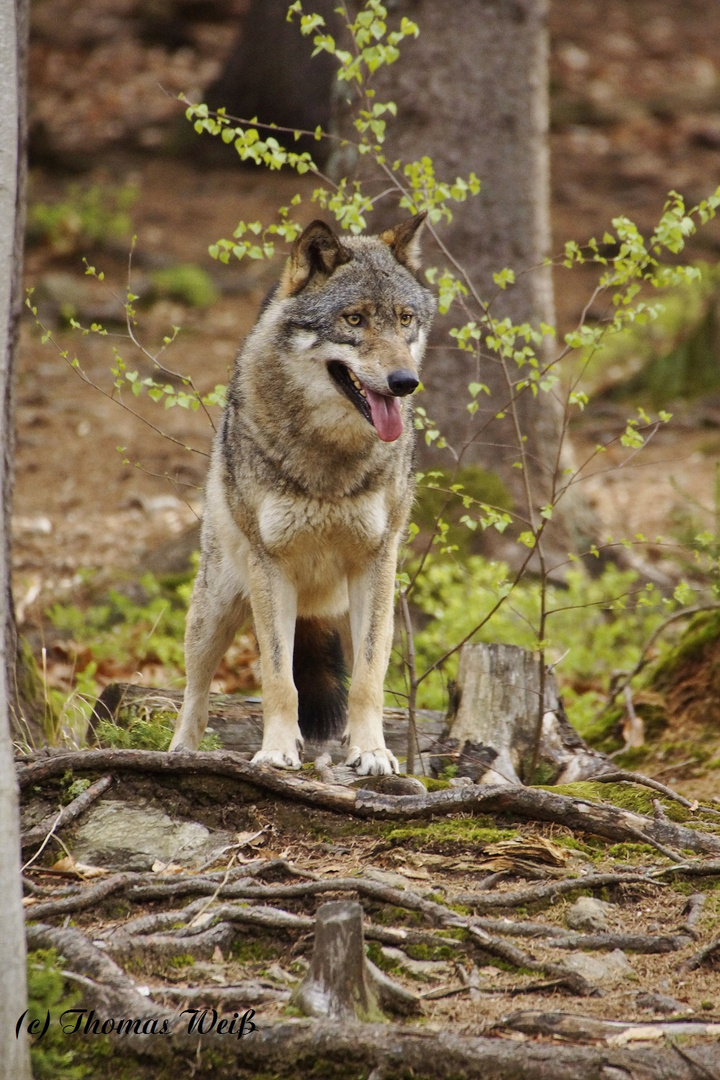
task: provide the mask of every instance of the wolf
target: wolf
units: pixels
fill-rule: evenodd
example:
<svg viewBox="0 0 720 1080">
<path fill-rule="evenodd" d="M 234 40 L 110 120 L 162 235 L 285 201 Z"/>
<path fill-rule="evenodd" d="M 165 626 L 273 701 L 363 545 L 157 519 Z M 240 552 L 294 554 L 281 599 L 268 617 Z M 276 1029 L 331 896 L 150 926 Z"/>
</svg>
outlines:
<svg viewBox="0 0 720 1080">
<path fill-rule="evenodd" d="M 419 237 L 425 214 L 419 214 L 375 236 L 340 237 L 321 220 L 310 223 L 295 242 L 281 279 L 271 291 L 237 359 L 211 455 L 201 538 L 201 558 L 188 615 L 185 638 L 187 685 L 170 750 L 196 750 L 206 727 L 211 679 L 239 627 L 252 615 L 259 648 L 263 702 L 263 741 L 252 762 L 288 769 L 300 769 L 303 738 L 326 739 L 346 731 L 347 761 L 360 775 L 397 773 L 398 761 L 385 745 L 383 730 L 383 685 L 391 650 L 397 550 L 406 527 L 414 494 L 412 394 L 419 385 L 419 371 L 437 302 L 420 277 Z M 348 691 L 344 654 L 350 655 L 352 673 Z"/>
</svg>

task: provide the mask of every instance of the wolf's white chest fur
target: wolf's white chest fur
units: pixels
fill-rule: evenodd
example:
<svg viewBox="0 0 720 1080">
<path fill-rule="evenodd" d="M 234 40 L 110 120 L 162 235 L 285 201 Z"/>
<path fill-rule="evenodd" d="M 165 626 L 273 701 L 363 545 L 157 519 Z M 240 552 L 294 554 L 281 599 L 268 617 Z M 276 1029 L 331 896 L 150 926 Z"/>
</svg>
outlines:
<svg viewBox="0 0 720 1080">
<path fill-rule="evenodd" d="M 387 529 L 387 513 L 383 494 L 377 492 L 370 494 L 333 502 L 269 494 L 264 498 L 258 514 L 258 521 L 261 538 L 268 551 L 279 554 L 285 552 L 299 541 L 304 543 L 309 539 L 320 545 L 332 545 L 335 537 L 345 546 L 350 542 L 372 552 L 377 549 Z"/>
<path fill-rule="evenodd" d="M 379 492 L 336 503 L 269 495 L 263 501 L 258 517 L 260 535 L 266 549 L 281 562 L 288 576 L 296 586 L 299 613 L 337 615 L 348 608 L 347 578 L 363 572 L 369 558 L 380 546 L 387 529 L 387 513 L 384 500 Z"/>
</svg>

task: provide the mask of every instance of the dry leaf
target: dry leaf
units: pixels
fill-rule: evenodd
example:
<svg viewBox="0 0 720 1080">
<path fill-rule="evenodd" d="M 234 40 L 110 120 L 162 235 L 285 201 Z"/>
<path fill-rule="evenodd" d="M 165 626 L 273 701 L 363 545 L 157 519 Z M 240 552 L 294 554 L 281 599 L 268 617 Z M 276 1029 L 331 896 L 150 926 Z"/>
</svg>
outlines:
<svg viewBox="0 0 720 1080">
<path fill-rule="evenodd" d="M 236 834 L 236 844 L 240 847 L 252 845 L 253 847 L 265 844 L 266 838 L 264 834 L 266 830 L 262 829 L 251 832 L 247 831 L 241 832 Z"/>
<path fill-rule="evenodd" d="M 93 866 L 76 861 L 72 856 L 65 856 L 56 862 L 50 869 L 68 873 L 74 873 L 83 878 L 92 878 L 106 875 L 111 872 L 104 868 Z"/>
<path fill-rule="evenodd" d="M 160 860 L 156 860 L 152 865 L 151 869 L 153 873 L 163 874 L 162 873 L 174 874 L 184 872 L 184 868 L 178 864 L 170 863 Z"/>
<path fill-rule="evenodd" d="M 502 866 L 497 869 L 509 869 L 512 864 L 521 860 L 558 867 L 563 867 L 569 858 L 569 852 L 541 836 L 527 837 L 519 836 L 509 840 L 487 845 L 484 849 L 485 854 L 493 856 L 500 856 L 510 860 L 510 866 Z M 487 862 L 482 862 L 481 866 L 487 866 Z"/>
</svg>

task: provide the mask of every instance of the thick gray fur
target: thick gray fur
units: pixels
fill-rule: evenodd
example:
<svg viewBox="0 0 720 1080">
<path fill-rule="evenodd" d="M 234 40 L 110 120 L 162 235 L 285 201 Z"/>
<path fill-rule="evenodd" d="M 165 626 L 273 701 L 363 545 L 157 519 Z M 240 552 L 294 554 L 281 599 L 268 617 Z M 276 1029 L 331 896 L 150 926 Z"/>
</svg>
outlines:
<svg viewBox="0 0 720 1080">
<path fill-rule="evenodd" d="M 283 277 L 266 304 L 239 355 L 211 457 L 202 534 L 202 553 L 186 630 L 187 688 L 171 749 L 196 749 L 206 727 L 210 682 L 237 629 L 252 614 L 260 650 L 264 721 L 263 744 L 254 761 L 287 768 L 299 768 L 303 733 L 327 735 L 345 718 L 345 692 L 337 654 L 329 640 L 347 642 L 353 672 L 347 699 L 347 761 L 362 774 L 397 772 L 397 761 L 385 746 L 382 728 L 383 684 L 392 644 L 394 581 L 398 544 L 406 527 L 413 496 L 413 420 L 410 400 L 437 303 L 418 278 L 418 216 L 376 237 L 338 238 L 327 226 L 315 221 L 296 242 Z M 308 635 L 296 649 L 306 668 L 297 685 L 313 685 L 312 709 L 302 709 L 304 733 L 298 724 L 298 697 L 292 676 L 296 634 Z"/>
</svg>

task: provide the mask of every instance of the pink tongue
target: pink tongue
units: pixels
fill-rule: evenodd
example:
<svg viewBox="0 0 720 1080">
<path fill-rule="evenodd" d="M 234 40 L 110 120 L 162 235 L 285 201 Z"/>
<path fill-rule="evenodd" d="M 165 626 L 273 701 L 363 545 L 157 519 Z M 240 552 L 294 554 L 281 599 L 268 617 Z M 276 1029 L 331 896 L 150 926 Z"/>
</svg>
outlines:
<svg viewBox="0 0 720 1080">
<path fill-rule="evenodd" d="M 375 393 L 368 387 L 364 387 L 371 410 L 372 421 L 381 440 L 385 442 L 391 442 L 396 440 L 402 432 L 403 426 L 399 398 L 389 397 Z"/>
</svg>

